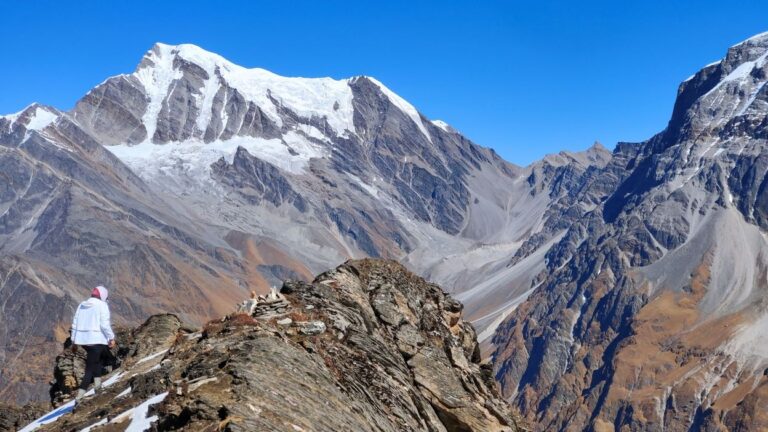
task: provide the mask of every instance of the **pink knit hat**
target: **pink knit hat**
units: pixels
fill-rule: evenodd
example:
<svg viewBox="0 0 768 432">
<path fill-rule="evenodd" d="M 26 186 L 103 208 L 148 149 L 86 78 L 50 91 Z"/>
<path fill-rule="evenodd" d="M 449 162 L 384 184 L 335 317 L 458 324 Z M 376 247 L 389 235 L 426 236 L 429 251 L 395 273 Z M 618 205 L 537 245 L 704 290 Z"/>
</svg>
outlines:
<svg viewBox="0 0 768 432">
<path fill-rule="evenodd" d="M 91 294 L 93 298 L 94 297 L 101 299 L 102 301 L 106 301 L 108 296 L 108 291 L 105 287 L 101 286 L 97 286 L 97 287 L 93 289 Z"/>
</svg>

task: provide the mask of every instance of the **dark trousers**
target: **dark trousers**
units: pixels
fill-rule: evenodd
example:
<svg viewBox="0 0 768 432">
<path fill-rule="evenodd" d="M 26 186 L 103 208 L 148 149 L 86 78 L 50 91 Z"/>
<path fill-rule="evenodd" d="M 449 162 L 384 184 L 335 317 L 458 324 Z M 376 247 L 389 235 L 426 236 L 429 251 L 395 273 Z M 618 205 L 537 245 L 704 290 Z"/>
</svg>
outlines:
<svg viewBox="0 0 768 432">
<path fill-rule="evenodd" d="M 94 379 L 101 376 L 104 366 L 105 355 L 108 350 L 107 345 L 87 345 L 82 347 L 87 351 L 85 373 L 83 379 L 81 380 L 79 388 L 85 390 L 90 386 Z"/>
</svg>

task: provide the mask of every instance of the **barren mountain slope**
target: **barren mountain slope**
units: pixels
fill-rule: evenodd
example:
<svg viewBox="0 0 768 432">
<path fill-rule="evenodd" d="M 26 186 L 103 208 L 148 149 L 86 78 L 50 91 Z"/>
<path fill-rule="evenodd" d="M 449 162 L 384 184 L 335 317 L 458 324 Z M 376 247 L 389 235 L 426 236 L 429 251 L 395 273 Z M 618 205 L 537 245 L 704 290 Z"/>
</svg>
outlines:
<svg viewBox="0 0 768 432">
<path fill-rule="evenodd" d="M 547 255 L 548 265 L 539 288 L 502 324 L 495 336 L 495 369 L 505 397 L 514 402 L 542 430 L 765 430 L 768 425 L 765 415 L 768 359 L 768 302 L 766 218 L 766 158 L 768 154 L 768 34 L 761 34 L 731 48 L 724 59 L 708 66 L 681 84 L 671 121 L 665 131 L 639 145 L 621 145 L 597 182 L 618 185 L 605 201 L 572 227 Z"/>
</svg>

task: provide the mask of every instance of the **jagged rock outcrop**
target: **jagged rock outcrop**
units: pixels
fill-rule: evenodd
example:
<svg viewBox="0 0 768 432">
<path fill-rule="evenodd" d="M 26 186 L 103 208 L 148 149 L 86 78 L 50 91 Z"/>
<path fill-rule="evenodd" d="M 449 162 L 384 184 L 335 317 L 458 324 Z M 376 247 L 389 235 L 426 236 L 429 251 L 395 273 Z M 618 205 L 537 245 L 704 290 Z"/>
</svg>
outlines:
<svg viewBox="0 0 768 432">
<path fill-rule="evenodd" d="M 671 121 L 665 130 L 644 143 L 619 145 L 609 163 L 596 175 L 591 189 L 596 207 L 572 224 L 562 239 L 547 252 L 547 267 L 538 277 L 540 286 L 512 313 L 495 334 L 494 370 L 505 398 L 513 402 L 539 430 L 715 431 L 726 430 L 760 431 L 768 427 L 765 416 L 768 358 L 766 281 L 768 247 L 763 225 L 765 173 L 762 161 L 768 151 L 764 129 L 768 115 L 767 75 L 768 33 L 733 46 L 722 60 L 705 68 L 681 84 Z"/>
<path fill-rule="evenodd" d="M 325 331 L 311 335 L 291 331 L 274 320 L 257 320 L 244 313 L 209 322 L 199 333 L 181 327 L 174 315 L 152 317 L 145 325 L 130 333 L 128 347 L 119 349 L 120 366 L 105 382 L 105 388 L 80 406 L 73 414 L 65 414 L 39 431 L 75 431 L 95 424 L 120 429 L 150 417 L 154 430 L 214 430 L 245 431 L 262 430 L 311 431 L 519 431 L 513 411 L 499 398 L 489 370 L 479 363 L 478 346 L 473 329 L 462 317 L 462 305 L 443 292 L 440 288 L 421 279 L 393 261 L 363 260 L 349 262 L 316 278 L 312 283 L 286 282 L 282 291 L 293 306 L 293 319 L 310 319 L 327 325 Z"/>
</svg>

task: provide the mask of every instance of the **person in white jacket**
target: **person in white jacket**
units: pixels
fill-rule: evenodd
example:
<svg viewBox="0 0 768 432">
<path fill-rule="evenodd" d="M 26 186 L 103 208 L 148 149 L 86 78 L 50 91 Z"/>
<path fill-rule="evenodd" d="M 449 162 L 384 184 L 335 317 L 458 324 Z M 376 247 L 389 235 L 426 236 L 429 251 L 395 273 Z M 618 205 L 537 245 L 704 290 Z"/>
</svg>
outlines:
<svg viewBox="0 0 768 432">
<path fill-rule="evenodd" d="M 111 327 L 109 306 L 106 302 L 108 295 L 108 290 L 102 286 L 94 288 L 89 299 L 80 303 L 74 316 L 71 329 L 71 337 L 74 352 L 81 345 L 87 352 L 85 374 L 80 383 L 76 399 L 78 401 L 83 398 L 92 381 L 98 389 L 101 384 L 101 375 L 104 365 L 104 360 L 107 350 L 115 346 L 115 336 Z"/>
</svg>

